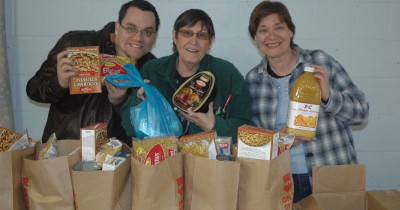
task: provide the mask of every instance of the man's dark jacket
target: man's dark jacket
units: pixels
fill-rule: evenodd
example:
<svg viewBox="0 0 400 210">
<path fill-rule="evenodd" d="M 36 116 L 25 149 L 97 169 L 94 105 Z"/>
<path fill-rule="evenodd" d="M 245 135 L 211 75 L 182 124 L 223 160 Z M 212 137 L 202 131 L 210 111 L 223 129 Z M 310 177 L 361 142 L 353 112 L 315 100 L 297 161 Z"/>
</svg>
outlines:
<svg viewBox="0 0 400 210">
<path fill-rule="evenodd" d="M 45 60 L 40 68 L 32 78 L 28 81 L 26 89 L 28 95 L 32 100 L 42 103 L 51 103 L 48 117 L 41 141 L 46 142 L 50 135 L 55 131 L 57 139 L 80 139 L 80 128 L 84 127 L 95 122 L 108 123 L 108 137 L 116 137 L 131 146 L 131 143 L 121 126 L 121 118 L 116 115 L 108 98 L 108 93 L 106 87 L 104 86 L 101 94 L 89 94 L 69 95 L 69 88 L 62 88 L 59 83 L 57 77 L 57 54 L 65 50 L 69 47 L 96 46 L 100 47 L 100 53 L 116 55 L 115 45 L 110 38 L 110 34 L 114 33 L 115 26 L 115 22 L 109 22 L 102 30 L 96 31 L 71 31 L 63 35 L 48 55 L 47 60 Z M 136 67 L 140 69 L 142 65 L 151 59 L 155 58 L 154 54 L 148 53 L 137 61 Z"/>
</svg>

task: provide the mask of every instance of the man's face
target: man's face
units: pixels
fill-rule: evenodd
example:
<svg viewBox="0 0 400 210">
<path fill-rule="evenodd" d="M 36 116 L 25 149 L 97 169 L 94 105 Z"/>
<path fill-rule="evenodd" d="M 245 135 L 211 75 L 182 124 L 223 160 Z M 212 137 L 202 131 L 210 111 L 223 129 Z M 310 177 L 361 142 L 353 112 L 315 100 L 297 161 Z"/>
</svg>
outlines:
<svg viewBox="0 0 400 210">
<path fill-rule="evenodd" d="M 154 44 L 157 37 L 155 15 L 150 11 L 144 11 L 139 9 L 135 7 L 130 7 L 127 11 L 126 15 L 121 23 L 117 21 L 115 25 L 115 43 L 117 55 L 129 57 L 139 59 L 151 50 Z"/>
</svg>

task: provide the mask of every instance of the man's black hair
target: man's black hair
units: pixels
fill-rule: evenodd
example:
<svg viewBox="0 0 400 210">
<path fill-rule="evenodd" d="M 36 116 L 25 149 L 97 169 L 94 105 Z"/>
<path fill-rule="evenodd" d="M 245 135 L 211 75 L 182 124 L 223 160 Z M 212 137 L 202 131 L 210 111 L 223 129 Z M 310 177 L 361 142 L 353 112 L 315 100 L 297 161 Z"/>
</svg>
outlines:
<svg viewBox="0 0 400 210">
<path fill-rule="evenodd" d="M 135 7 L 139 9 L 144 11 L 148 11 L 153 12 L 156 22 L 156 30 L 157 32 L 160 24 L 160 20 L 157 12 L 155 8 L 152 4 L 145 0 L 134 0 L 130 1 L 121 6 L 121 8 L 119 12 L 119 15 L 118 20 L 121 25 L 122 21 L 125 17 L 128 9 L 132 7 Z"/>
</svg>

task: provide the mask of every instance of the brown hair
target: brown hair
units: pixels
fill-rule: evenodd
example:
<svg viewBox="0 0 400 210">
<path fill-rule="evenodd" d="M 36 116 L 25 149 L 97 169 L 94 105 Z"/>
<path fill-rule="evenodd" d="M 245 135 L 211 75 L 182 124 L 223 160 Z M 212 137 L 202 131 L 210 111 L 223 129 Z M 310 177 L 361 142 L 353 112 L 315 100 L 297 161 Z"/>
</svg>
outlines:
<svg viewBox="0 0 400 210">
<path fill-rule="evenodd" d="M 250 17 L 248 30 L 252 38 L 254 39 L 258 27 L 262 18 L 272 14 L 278 14 L 278 15 L 282 21 L 286 23 L 288 27 L 293 33 L 293 37 L 291 38 L 291 42 L 293 42 L 293 38 L 295 33 L 295 27 L 294 23 L 293 23 L 289 12 L 286 6 L 282 3 L 281 2 L 263 1 L 256 6 L 252 12 Z"/>
<path fill-rule="evenodd" d="M 122 24 L 122 22 L 126 15 L 128 9 L 132 7 L 135 7 L 143 11 L 148 11 L 153 13 L 155 17 L 156 22 L 155 23 L 155 27 L 156 25 L 155 31 L 159 31 L 158 30 L 160 23 L 160 21 L 159 16 L 154 6 L 149 2 L 145 0 L 133 0 L 131 1 L 130 1 L 121 6 L 119 13 L 118 20 L 119 23 Z"/>
<path fill-rule="evenodd" d="M 179 36 L 178 35 L 179 30 L 183 27 L 187 26 L 191 27 L 195 25 L 200 21 L 207 30 L 210 38 L 209 41 L 211 44 L 211 40 L 215 37 L 215 32 L 212 21 L 208 14 L 202 10 L 198 9 L 189 9 L 181 14 L 176 20 L 174 24 L 175 37 Z M 173 51 L 176 52 L 177 50 L 175 43 L 173 43 Z"/>
</svg>

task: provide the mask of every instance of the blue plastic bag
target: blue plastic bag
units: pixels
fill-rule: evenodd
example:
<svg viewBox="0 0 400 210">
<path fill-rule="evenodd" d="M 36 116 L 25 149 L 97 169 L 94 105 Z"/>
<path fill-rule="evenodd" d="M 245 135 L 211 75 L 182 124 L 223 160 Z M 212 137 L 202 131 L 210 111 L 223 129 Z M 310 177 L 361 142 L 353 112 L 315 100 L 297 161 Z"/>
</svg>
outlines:
<svg viewBox="0 0 400 210">
<path fill-rule="evenodd" d="M 180 122 L 171 106 L 161 93 L 154 87 L 144 82 L 141 76 L 135 67 L 130 64 L 123 65 L 128 74 L 111 75 L 107 76 L 107 81 L 120 88 L 139 87 L 143 87 L 146 97 L 146 99 L 136 106 L 132 106 L 130 109 L 130 119 L 137 139 L 143 139 L 144 137 L 173 136 L 181 136 L 183 131 L 181 122 Z M 123 80 L 120 82 L 115 82 L 114 79 Z"/>
</svg>

